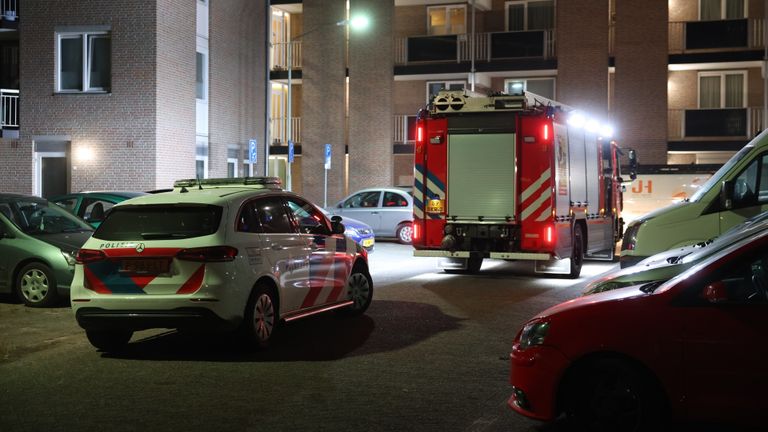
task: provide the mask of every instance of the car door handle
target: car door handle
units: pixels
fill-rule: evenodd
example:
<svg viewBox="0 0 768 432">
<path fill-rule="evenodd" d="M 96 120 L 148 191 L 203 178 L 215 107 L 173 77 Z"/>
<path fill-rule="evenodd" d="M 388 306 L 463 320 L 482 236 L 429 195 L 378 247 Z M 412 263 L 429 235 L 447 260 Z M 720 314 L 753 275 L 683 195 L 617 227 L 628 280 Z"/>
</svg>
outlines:
<svg viewBox="0 0 768 432">
<path fill-rule="evenodd" d="M 380 213 L 377 211 L 373 211 L 369 214 L 376 215 Z"/>
</svg>

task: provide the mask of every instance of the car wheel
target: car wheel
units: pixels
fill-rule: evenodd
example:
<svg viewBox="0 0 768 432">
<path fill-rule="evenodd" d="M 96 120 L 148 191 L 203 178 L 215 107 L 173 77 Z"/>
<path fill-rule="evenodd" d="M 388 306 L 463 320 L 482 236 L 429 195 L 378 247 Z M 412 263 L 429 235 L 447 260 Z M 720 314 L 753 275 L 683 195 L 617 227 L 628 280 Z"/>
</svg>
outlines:
<svg viewBox="0 0 768 432">
<path fill-rule="evenodd" d="M 661 392 L 654 384 L 654 380 L 641 370 L 624 361 L 616 359 L 601 359 L 582 366 L 570 382 L 566 404 L 566 413 L 569 419 L 574 422 L 577 429 L 587 431 L 635 432 L 660 430 L 664 420 L 665 404 Z"/>
<path fill-rule="evenodd" d="M 99 350 L 105 352 L 110 352 L 117 351 L 124 347 L 130 340 L 133 334 L 133 332 L 129 330 L 86 330 L 86 335 L 90 343 Z"/>
<path fill-rule="evenodd" d="M 278 301 L 273 289 L 270 287 L 259 285 L 253 290 L 246 309 L 242 328 L 247 341 L 259 348 L 266 348 L 274 338 L 279 322 Z"/>
<path fill-rule="evenodd" d="M 570 259 L 570 272 L 568 277 L 574 279 L 579 277 L 582 267 L 584 258 L 583 255 L 583 238 L 580 224 L 574 226 L 573 247 Z"/>
<path fill-rule="evenodd" d="M 57 284 L 51 268 L 44 264 L 39 262 L 34 262 L 26 265 L 19 271 L 16 282 L 16 291 L 19 298 L 22 301 L 28 306 L 35 307 L 46 307 L 54 305 L 58 300 Z"/>
<path fill-rule="evenodd" d="M 396 231 L 396 235 L 399 242 L 403 244 L 411 244 L 412 242 L 413 231 L 413 227 L 412 223 L 404 223 L 399 225 Z"/>
<path fill-rule="evenodd" d="M 339 310 L 339 313 L 346 316 L 357 316 L 363 314 L 371 304 L 373 296 L 373 286 L 372 279 L 368 271 L 362 266 L 355 266 L 347 281 L 346 287 L 348 296 L 354 303 L 348 307 Z"/>
</svg>

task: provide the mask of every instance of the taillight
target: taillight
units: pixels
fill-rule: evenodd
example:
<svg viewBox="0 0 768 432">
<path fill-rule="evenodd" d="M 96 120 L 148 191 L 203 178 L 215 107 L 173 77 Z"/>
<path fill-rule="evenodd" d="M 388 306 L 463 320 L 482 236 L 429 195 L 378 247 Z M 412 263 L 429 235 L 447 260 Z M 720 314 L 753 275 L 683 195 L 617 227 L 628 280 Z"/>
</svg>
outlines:
<svg viewBox="0 0 768 432">
<path fill-rule="evenodd" d="M 551 244 L 554 243 L 555 237 L 554 229 L 551 225 L 546 227 L 544 237 L 547 244 Z"/>
<path fill-rule="evenodd" d="M 414 220 L 413 225 L 413 241 L 415 242 L 419 240 L 420 240 L 421 235 L 420 222 Z"/>
<path fill-rule="evenodd" d="M 549 126 L 548 124 L 544 124 L 543 131 L 543 138 L 544 140 L 548 140 L 549 138 Z"/>
<path fill-rule="evenodd" d="M 418 126 L 417 129 L 417 142 L 422 143 L 423 143 L 424 137 L 424 127 L 422 126 Z"/>
<path fill-rule="evenodd" d="M 229 246 L 217 246 L 213 247 L 207 247 L 183 249 L 177 253 L 176 258 L 180 260 L 202 262 L 222 262 L 233 261 L 238 253 L 237 249 Z"/>
<path fill-rule="evenodd" d="M 104 252 L 100 250 L 81 249 L 77 252 L 76 259 L 76 263 L 80 264 L 91 263 L 101 261 L 106 259 L 106 256 Z"/>
</svg>

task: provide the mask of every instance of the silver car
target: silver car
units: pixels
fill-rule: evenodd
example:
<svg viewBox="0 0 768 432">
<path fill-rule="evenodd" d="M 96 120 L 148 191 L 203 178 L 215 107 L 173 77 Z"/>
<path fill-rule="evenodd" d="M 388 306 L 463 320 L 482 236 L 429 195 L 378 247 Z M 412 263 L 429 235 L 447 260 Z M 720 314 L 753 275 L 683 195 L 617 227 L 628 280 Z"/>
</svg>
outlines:
<svg viewBox="0 0 768 432">
<path fill-rule="evenodd" d="M 326 209 L 333 214 L 359 220 L 372 227 L 377 238 L 395 238 L 401 243 L 410 244 L 412 240 L 413 228 L 413 204 L 412 195 L 404 188 L 388 187 L 386 188 L 373 188 L 363 189 L 352 194 L 339 202 L 333 207 Z"/>
</svg>

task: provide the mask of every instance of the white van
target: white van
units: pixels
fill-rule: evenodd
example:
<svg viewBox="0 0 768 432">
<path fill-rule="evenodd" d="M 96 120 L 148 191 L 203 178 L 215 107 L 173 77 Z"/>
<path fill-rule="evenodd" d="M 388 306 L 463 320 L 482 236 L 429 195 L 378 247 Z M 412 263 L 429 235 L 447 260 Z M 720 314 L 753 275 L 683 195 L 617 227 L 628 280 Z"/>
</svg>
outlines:
<svg viewBox="0 0 768 432">
<path fill-rule="evenodd" d="M 764 131 L 738 152 L 725 164 L 689 198 L 680 202 L 646 214 L 632 222 L 627 228 L 624 235 L 621 250 L 621 267 L 630 266 L 649 256 L 659 252 L 704 241 L 716 236 L 748 218 L 768 210 L 768 131 Z"/>
</svg>

